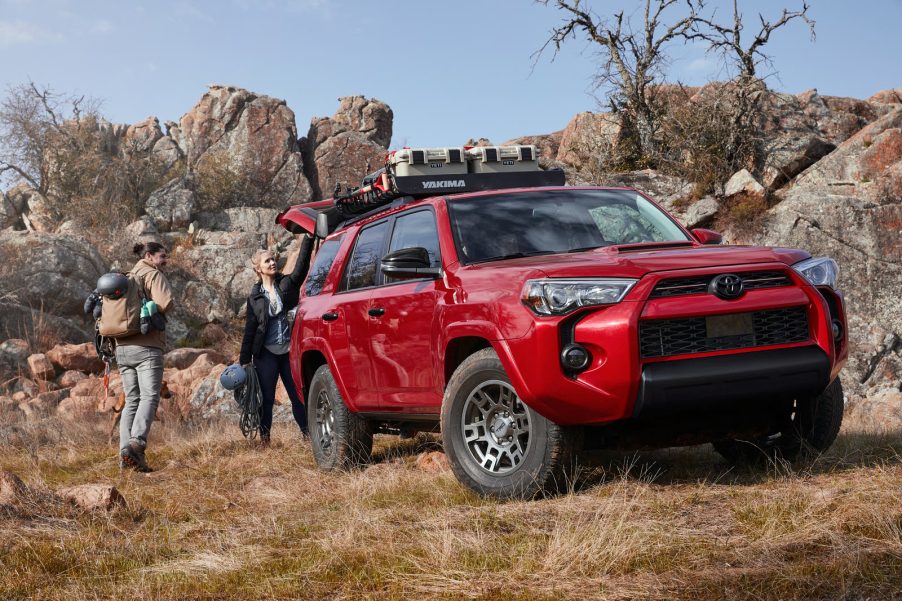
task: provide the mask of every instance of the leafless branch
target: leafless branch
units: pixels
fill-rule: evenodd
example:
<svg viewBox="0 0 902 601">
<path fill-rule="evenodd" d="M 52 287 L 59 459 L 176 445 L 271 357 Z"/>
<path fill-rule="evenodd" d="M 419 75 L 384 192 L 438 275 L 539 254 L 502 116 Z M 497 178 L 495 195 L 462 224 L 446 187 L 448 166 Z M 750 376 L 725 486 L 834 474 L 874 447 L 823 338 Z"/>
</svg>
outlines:
<svg viewBox="0 0 902 601">
<path fill-rule="evenodd" d="M 631 20 L 621 11 L 613 14 L 609 20 L 601 19 L 590 11 L 583 0 L 537 0 L 545 6 L 552 5 L 564 13 L 564 22 L 551 30 L 549 37 L 540 49 L 532 54 L 535 61 L 551 47 L 555 56 L 565 42 L 581 34 L 594 45 L 601 59 L 596 78 L 598 86 L 609 86 L 614 93 L 610 103 L 623 111 L 636 127 L 638 138 L 637 143 L 641 151 L 650 150 L 654 143 L 655 118 L 649 95 L 648 89 L 656 80 L 666 59 L 665 50 L 668 44 L 684 36 L 691 31 L 704 0 L 644 0 L 641 27 L 633 27 Z M 684 5 L 683 15 L 668 26 L 664 27 L 665 20 L 664 13 L 677 5 Z"/>
<path fill-rule="evenodd" d="M 802 19 L 808 26 L 813 40 L 815 36 L 815 21 L 808 16 L 809 6 L 807 0 L 803 0 L 801 10 L 795 11 L 784 9 L 779 19 L 772 22 L 767 20 L 762 14 L 757 15 L 761 25 L 758 32 L 747 46 L 743 46 L 742 35 L 744 27 L 743 16 L 738 7 L 738 0 L 734 0 L 732 25 L 727 26 L 716 22 L 713 17 L 699 17 L 686 37 L 690 40 L 700 40 L 706 42 L 711 50 L 722 52 L 726 55 L 733 54 L 741 78 L 755 78 L 758 65 L 762 62 L 767 62 L 770 58 L 761 50 L 768 42 L 772 33 L 795 19 Z"/>
</svg>

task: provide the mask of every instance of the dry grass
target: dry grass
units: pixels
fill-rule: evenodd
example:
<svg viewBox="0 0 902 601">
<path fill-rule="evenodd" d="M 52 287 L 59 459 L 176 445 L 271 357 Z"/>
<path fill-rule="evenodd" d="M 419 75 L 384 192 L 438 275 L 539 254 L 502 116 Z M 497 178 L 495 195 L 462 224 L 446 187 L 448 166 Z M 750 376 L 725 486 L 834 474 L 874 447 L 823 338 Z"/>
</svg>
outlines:
<svg viewBox="0 0 902 601">
<path fill-rule="evenodd" d="M 297 598 L 676 599 L 894 599 L 902 587 L 902 433 L 875 435 L 845 432 L 829 454 L 807 463 L 776 465 L 761 471 L 731 470 L 707 449 L 669 450 L 639 455 L 599 453 L 566 496 L 530 502 L 500 502 L 479 498 L 461 487 L 450 474 L 425 474 L 414 468 L 415 454 L 435 444 L 421 438 L 407 441 L 379 437 L 375 465 L 353 473 L 325 474 L 316 471 L 308 448 L 287 425 L 276 430 L 277 445 L 268 451 L 248 447 L 233 424 L 209 423 L 198 429 L 167 422 L 155 427 L 148 459 L 161 470 L 150 475 L 118 472 L 114 450 L 105 446 L 104 422 L 72 424 L 51 420 L 38 424 L 0 425 L 0 468 L 16 472 L 36 491 L 25 504 L 0 509 L 0 598 L 70 599 L 121 598 Z M 128 508 L 108 514 L 82 513 L 39 492 L 86 481 L 114 483 L 128 500 Z"/>
</svg>

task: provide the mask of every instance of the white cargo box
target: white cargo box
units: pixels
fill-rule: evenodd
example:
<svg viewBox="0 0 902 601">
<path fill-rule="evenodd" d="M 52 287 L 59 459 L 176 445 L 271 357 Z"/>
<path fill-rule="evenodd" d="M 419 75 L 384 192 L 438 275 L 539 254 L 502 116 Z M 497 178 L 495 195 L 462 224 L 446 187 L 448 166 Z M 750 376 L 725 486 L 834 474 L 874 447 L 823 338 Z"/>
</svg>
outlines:
<svg viewBox="0 0 902 601">
<path fill-rule="evenodd" d="M 403 177 L 410 176 L 431 176 L 463 174 L 467 173 L 467 163 L 464 148 L 442 148 L 402 149 L 397 151 L 390 157 L 388 162 L 395 175 Z"/>
<path fill-rule="evenodd" d="M 531 171 L 538 170 L 537 151 L 535 145 L 519 145 L 515 146 L 483 147 L 476 147 L 466 150 L 470 173 L 490 173 L 520 171 Z"/>
</svg>

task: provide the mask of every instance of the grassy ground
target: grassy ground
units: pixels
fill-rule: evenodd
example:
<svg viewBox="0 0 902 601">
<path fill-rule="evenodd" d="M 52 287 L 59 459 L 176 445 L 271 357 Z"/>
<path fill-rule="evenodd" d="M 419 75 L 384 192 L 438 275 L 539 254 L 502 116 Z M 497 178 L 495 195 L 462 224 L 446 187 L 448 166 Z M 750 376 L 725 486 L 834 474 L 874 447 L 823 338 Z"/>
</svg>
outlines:
<svg viewBox="0 0 902 601">
<path fill-rule="evenodd" d="M 50 420 L 34 425 L 0 425 L 0 468 L 16 473 L 36 490 L 24 504 L 0 508 L 0 599 L 259 598 L 712 599 L 822 599 L 877 600 L 902 598 L 902 433 L 878 435 L 844 432 L 831 451 L 817 460 L 759 470 L 732 470 L 707 448 L 597 456 L 568 495 L 530 502 L 500 502 L 482 499 L 462 488 L 450 473 L 428 474 L 415 469 L 415 455 L 435 444 L 423 438 L 405 441 L 378 436 L 376 464 L 362 471 L 327 475 L 316 471 L 309 448 L 286 426 L 277 430 L 275 447 L 264 451 L 245 444 L 233 424 L 211 423 L 197 429 L 169 422 L 155 427 L 148 458 L 160 471 L 146 475 L 118 471 L 114 450 L 105 445 L 105 422 L 72 424 Z M 89 482 L 115 483 L 129 505 L 112 513 L 82 512 L 40 491 Z"/>
</svg>

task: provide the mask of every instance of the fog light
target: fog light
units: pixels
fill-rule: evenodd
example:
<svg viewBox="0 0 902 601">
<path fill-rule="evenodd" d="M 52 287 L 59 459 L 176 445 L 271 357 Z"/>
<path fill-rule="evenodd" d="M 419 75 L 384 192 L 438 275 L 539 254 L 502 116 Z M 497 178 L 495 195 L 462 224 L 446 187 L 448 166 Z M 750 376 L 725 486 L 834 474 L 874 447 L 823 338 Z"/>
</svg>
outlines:
<svg viewBox="0 0 902 601">
<path fill-rule="evenodd" d="M 832 334 L 835 342 L 841 341 L 844 335 L 843 327 L 841 323 L 838 319 L 832 319 Z"/>
<path fill-rule="evenodd" d="M 568 345 L 562 350 L 561 357 L 562 364 L 564 368 L 570 371 L 579 371 L 584 369 L 588 366 L 590 359 L 590 355 L 587 349 L 578 344 L 573 343 Z"/>
</svg>

